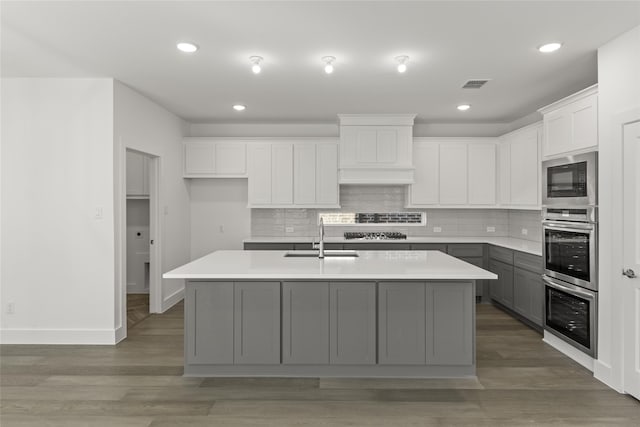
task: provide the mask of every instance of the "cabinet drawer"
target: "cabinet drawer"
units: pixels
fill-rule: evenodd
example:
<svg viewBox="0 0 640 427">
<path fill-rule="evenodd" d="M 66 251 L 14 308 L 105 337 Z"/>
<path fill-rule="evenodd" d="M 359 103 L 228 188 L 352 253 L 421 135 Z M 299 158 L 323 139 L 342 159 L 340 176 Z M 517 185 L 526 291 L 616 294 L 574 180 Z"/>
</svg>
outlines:
<svg viewBox="0 0 640 427">
<path fill-rule="evenodd" d="M 513 263 L 513 251 L 509 249 L 504 248 L 491 245 L 489 251 L 489 257 L 503 262 L 512 265 Z"/>
<path fill-rule="evenodd" d="M 514 254 L 514 266 L 535 273 L 542 274 L 542 257 L 530 254 L 515 251 Z"/>
<path fill-rule="evenodd" d="M 483 244 L 448 244 L 448 254 L 457 257 L 483 257 Z"/>
<path fill-rule="evenodd" d="M 248 242 L 244 244 L 244 250 L 293 250 L 295 246 L 293 243 L 286 243 L 268 242 L 264 243 L 260 242 Z"/>
<path fill-rule="evenodd" d="M 412 251 L 413 250 L 435 250 L 440 251 L 444 253 L 447 253 L 447 246 L 446 244 L 424 243 L 415 243 L 410 245 Z"/>
<path fill-rule="evenodd" d="M 410 244 L 406 243 L 383 243 L 367 242 L 362 243 L 344 243 L 344 250 L 382 250 L 386 251 L 401 250 L 410 250 Z"/>
</svg>

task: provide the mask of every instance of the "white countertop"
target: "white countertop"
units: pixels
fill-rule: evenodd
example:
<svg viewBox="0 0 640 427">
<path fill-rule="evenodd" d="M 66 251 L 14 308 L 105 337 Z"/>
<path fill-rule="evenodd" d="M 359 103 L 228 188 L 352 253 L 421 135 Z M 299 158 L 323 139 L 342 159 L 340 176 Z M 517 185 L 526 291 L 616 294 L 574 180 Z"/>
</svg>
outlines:
<svg viewBox="0 0 640 427">
<path fill-rule="evenodd" d="M 295 258 L 284 257 L 285 251 L 216 251 L 164 274 L 162 278 L 175 279 L 225 279 L 232 280 L 273 279 L 277 280 L 290 279 L 357 280 L 470 280 L 497 279 L 497 275 L 438 251 L 358 251 L 359 257 L 353 258 Z"/>
<path fill-rule="evenodd" d="M 528 240 L 506 237 L 408 237 L 407 239 L 391 240 L 372 240 L 346 239 L 343 237 L 325 237 L 325 243 L 419 243 L 486 243 L 539 256 L 542 256 L 542 243 Z M 255 237 L 242 240 L 246 243 L 265 243 L 269 242 L 278 243 L 311 243 L 314 237 Z"/>
</svg>

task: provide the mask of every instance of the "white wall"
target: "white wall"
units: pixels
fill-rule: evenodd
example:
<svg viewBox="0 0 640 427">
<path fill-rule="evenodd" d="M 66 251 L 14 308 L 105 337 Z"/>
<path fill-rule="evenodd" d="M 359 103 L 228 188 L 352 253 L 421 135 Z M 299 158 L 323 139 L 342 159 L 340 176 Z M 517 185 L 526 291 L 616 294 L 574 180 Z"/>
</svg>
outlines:
<svg viewBox="0 0 640 427">
<path fill-rule="evenodd" d="M 120 82 L 114 81 L 114 132 L 115 168 L 118 179 L 116 183 L 116 210 L 121 213 L 116 222 L 116 247 L 119 251 L 115 258 L 124 265 L 124 212 L 122 208 L 125 198 L 124 170 L 126 149 L 131 148 L 160 158 L 159 196 L 161 236 L 154 236 L 161 251 L 161 272 L 163 273 L 189 261 L 190 243 L 190 225 L 188 185 L 182 177 L 182 137 L 187 134 L 187 124 L 181 119 Z M 182 299 L 184 291 L 184 281 L 162 279 L 160 311 L 164 311 Z M 120 265 L 116 287 L 116 327 L 119 332 L 126 323 L 126 315 L 123 311 L 126 281 L 126 273 Z"/>
<path fill-rule="evenodd" d="M 114 342 L 114 275 L 113 114 L 113 81 L 109 79 L 2 79 L 1 210 L 2 227 L 1 276 L 2 322 L 1 337 L 3 343 L 95 343 L 106 344 Z M 7 305 L 11 301 L 15 306 L 15 314 L 7 314 Z M 102 217 L 96 218 L 98 208 Z"/>
<path fill-rule="evenodd" d="M 620 193 L 622 185 L 622 148 L 620 142 L 612 138 L 614 131 L 612 122 L 617 115 L 634 108 L 640 108 L 640 27 L 636 27 L 605 45 L 598 50 L 599 109 L 598 115 L 599 129 L 599 255 L 599 297 L 598 360 L 594 369 L 595 376 L 617 390 L 622 390 L 622 372 L 623 342 L 621 332 L 623 328 L 622 309 L 623 294 L 620 288 L 622 243 L 622 198 Z"/>
<path fill-rule="evenodd" d="M 215 250 L 228 249 L 242 249 L 242 240 L 250 236 L 250 216 L 251 210 L 247 207 L 248 199 L 247 179 L 190 179 L 191 220 L 191 258 L 195 259 Z"/>
</svg>

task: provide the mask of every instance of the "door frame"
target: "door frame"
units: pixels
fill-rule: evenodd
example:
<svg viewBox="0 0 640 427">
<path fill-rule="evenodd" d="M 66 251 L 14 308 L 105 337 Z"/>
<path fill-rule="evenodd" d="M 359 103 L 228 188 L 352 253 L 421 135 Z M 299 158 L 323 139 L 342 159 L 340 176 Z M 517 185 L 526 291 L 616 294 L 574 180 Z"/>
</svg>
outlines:
<svg viewBox="0 0 640 427">
<path fill-rule="evenodd" d="M 149 238 L 155 242 L 150 247 L 150 270 L 149 285 L 150 313 L 162 313 L 162 307 L 162 257 L 161 240 L 163 225 L 160 210 L 160 195 L 161 157 L 155 154 L 147 152 L 125 145 L 120 136 L 116 156 L 118 166 L 115 170 L 115 210 L 114 215 L 115 237 L 115 293 L 114 297 L 115 319 L 115 344 L 127 337 L 127 262 L 126 208 L 127 204 L 126 191 L 126 151 L 136 152 L 149 157 L 149 168 L 148 172 L 149 184 L 150 231 Z"/>
</svg>

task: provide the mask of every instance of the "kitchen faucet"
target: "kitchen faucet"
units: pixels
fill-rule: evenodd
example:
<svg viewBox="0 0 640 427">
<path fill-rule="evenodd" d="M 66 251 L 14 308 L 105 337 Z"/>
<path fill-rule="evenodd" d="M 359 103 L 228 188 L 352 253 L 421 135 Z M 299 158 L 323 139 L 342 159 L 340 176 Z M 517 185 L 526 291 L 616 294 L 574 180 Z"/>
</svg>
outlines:
<svg viewBox="0 0 640 427">
<path fill-rule="evenodd" d="M 321 217 L 319 221 L 319 234 L 318 251 L 319 249 L 318 257 L 321 259 L 325 258 L 324 257 L 324 227 L 323 218 Z"/>
</svg>

